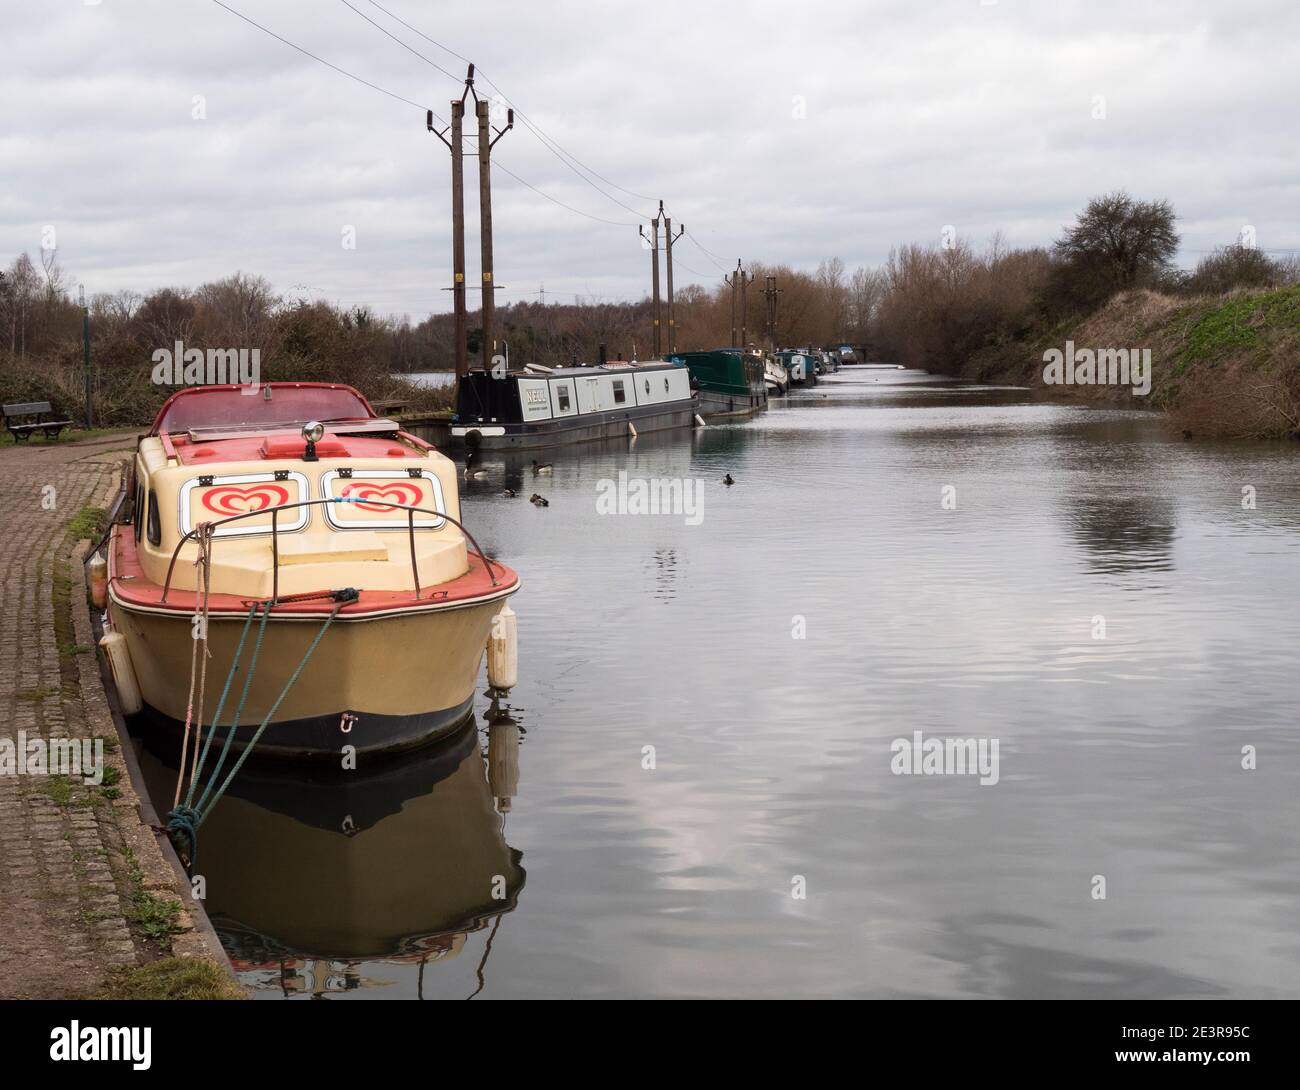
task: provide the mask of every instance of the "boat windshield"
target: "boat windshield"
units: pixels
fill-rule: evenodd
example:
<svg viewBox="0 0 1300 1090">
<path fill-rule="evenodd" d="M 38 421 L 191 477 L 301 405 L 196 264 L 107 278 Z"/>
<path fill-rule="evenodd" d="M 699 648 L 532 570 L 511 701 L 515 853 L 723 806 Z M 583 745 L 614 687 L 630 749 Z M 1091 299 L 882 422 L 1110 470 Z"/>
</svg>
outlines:
<svg viewBox="0 0 1300 1090">
<path fill-rule="evenodd" d="M 181 433 L 199 429 L 268 428 L 293 426 L 312 421 L 330 422 L 374 419 L 374 415 L 359 394 L 349 387 L 275 385 L 260 387 L 198 387 L 183 392 L 167 406 L 155 424 L 154 432 Z"/>
</svg>

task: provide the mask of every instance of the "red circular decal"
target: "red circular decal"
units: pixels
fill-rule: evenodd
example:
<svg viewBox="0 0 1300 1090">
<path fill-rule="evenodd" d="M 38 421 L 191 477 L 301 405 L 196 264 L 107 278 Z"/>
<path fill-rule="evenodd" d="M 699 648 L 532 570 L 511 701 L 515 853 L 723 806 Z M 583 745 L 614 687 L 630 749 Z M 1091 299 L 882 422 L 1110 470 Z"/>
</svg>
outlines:
<svg viewBox="0 0 1300 1090">
<path fill-rule="evenodd" d="M 354 481 L 343 488 L 341 495 L 345 497 L 355 497 L 358 501 L 362 499 L 371 500 L 376 502 L 357 502 L 353 505 L 362 510 L 374 512 L 390 512 L 395 510 L 393 504 L 412 506 L 419 505 L 424 493 L 418 485 L 402 482 L 382 485 L 377 483 L 360 481 Z"/>
<path fill-rule="evenodd" d="M 264 510 L 270 507 L 289 503 L 289 489 L 276 484 L 265 483 L 243 487 L 227 485 L 210 488 L 201 497 L 202 505 L 209 510 L 221 515 L 230 516 Z"/>
</svg>

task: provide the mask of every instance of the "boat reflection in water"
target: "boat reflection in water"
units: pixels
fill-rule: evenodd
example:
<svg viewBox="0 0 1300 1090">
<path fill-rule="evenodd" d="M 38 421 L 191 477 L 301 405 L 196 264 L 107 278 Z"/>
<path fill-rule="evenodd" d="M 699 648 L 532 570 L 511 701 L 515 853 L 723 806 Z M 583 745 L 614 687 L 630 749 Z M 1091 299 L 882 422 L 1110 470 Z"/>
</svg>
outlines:
<svg viewBox="0 0 1300 1090">
<path fill-rule="evenodd" d="M 320 996 L 394 982 L 373 975 L 379 964 L 416 965 L 415 995 L 424 997 L 426 968 L 460 955 L 470 934 L 491 927 L 477 971 L 480 990 L 492 939 L 503 915 L 514 909 L 525 880 L 521 853 L 505 844 L 503 822 L 517 788 L 521 726 L 494 701 L 482 734 L 472 723 L 453 738 L 364 772 L 312 771 L 271 762 L 245 764 L 201 830 L 196 872 L 206 879 L 208 912 L 243 984 L 259 992 Z"/>
</svg>

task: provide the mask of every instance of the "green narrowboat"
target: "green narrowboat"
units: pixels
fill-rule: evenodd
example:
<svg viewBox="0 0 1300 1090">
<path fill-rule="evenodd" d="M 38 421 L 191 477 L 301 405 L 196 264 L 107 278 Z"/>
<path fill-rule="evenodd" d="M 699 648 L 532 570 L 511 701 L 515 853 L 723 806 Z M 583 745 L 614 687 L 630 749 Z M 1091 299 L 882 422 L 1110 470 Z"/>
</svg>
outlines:
<svg viewBox="0 0 1300 1090">
<path fill-rule="evenodd" d="M 767 387 L 763 360 L 760 355 L 737 348 L 725 348 L 708 351 L 679 352 L 667 357 L 670 362 L 684 364 L 689 370 L 692 385 L 698 390 L 698 412 L 706 419 L 731 416 L 749 416 L 767 407 Z"/>
</svg>

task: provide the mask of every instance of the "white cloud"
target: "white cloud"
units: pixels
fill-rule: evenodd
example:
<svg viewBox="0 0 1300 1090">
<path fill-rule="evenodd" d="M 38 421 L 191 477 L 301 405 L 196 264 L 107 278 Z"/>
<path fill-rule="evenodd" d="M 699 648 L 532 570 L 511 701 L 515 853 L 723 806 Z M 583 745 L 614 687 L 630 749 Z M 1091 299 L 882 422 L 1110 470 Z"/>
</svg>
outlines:
<svg viewBox="0 0 1300 1090">
<path fill-rule="evenodd" d="M 1052 3 L 742 3 L 420 5 L 412 0 L 384 0 L 385 7 L 480 65 L 535 123 L 608 180 L 665 203 L 728 267 L 739 257 L 813 267 L 824 256 L 875 264 L 897 243 L 934 240 L 945 223 L 980 243 L 1000 229 L 1011 244 L 1048 243 L 1090 195 L 1122 186 L 1143 197 L 1168 197 L 1180 213 L 1187 262 L 1253 223 L 1264 248 L 1299 249 L 1297 148 L 1290 136 L 1300 57 L 1297 8 L 1288 2 Z M 62 263 L 92 291 L 198 282 L 242 269 L 330 298 L 415 315 L 446 308 L 450 258 L 448 157 L 417 109 L 360 86 L 274 40 L 207 0 L 34 4 L 3 0 L 0 48 L 0 254 L 37 249 L 42 224 L 58 226 Z M 621 298 L 644 294 L 648 270 L 635 230 L 575 217 L 497 171 L 494 175 L 497 278 L 505 301 L 538 289 Z M 335 1 L 230 0 L 230 5 L 320 56 L 444 115 L 456 85 Z M 496 147 L 500 162 L 558 200 L 605 219 L 630 222 L 634 216 L 571 173 L 521 124 Z M 394 23 L 366 0 L 352 3 L 454 74 L 463 63 Z M 678 283 L 717 272 L 707 256 L 684 242 Z M 466 162 L 467 201 L 476 220 L 476 166 Z M 468 273 L 477 281 L 477 232 L 471 221 Z M 611 188 L 620 202 L 650 212 L 654 204 Z M 340 247 L 342 225 L 356 226 L 356 250 Z M 204 96 L 207 120 L 191 119 L 194 95 Z M 1105 95 L 1106 119 L 1092 118 L 1094 95 Z M 791 116 L 798 95 L 807 117 Z"/>
</svg>

